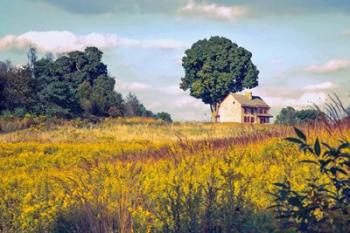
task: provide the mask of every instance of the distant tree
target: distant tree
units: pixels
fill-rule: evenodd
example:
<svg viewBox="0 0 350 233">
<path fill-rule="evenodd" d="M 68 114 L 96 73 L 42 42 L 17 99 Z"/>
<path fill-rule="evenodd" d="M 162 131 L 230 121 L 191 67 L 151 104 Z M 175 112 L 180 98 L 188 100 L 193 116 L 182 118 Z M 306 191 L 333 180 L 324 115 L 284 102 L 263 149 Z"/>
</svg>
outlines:
<svg viewBox="0 0 350 233">
<path fill-rule="evenodd" d="M 147 109 L 146 108 L 138 99 L 134 94 L 130 93 L 129 93 L 125 100 L 125 116 L 135 116 L 146 117 L 150 117 L 154 118 L 155 116 L 155 114 L 151 111 Z"/>
<path fill-rule="evenodd" d="M 85 81 L 79 85 L 77 89 L 77 96 L 79 100 L 80 105 L 84 113 L 88 115 L 93 113 L 93 105 L 91 100 L 92 86 L 89 81 Z"/>
<path fill-rule="evenodd" d="M 54 57 L 55 57 L 53 53 L 51 52 L 47 52 L 45 55 L 45 59 L 49 60 L 50 61 L 54 61 Z"/>
<path fill-rule="evenodd" d="M 12 67 L 12 65 L 11 61 L 7 60 L 5 62 L 1 61 L 0 62 L 0 72 L 4 73 L 10 71 Z"/>
<path fill-rule="evenodd" d="M 14 68 L 5 72 L 0 72 L 0 98 L 1 96 L 0 103 L 0 108 L 3 110 L 13 111 L 17 108 L 27 109 L 27 111 L 30 111 L 33 105 L 35 100 L 34 96 L 33 89 L 35 85 L 35 80 L 31 76 L 31 71 L 27 68 L 20 68 L 16 69 Z"/>
<path fill-rule="evenodd" d="M 9 71 L 13 68 L 12 63 L 10 60 L 6 60 L 5 62 L 7 69 L 7 71 Z"/>
<path fill-rule="evenodd" d="M 0 62 L 0 111 L 21 116 L 28 112 L 38 115 L 44 115 L 68 118 L 80 116 L 91 118 L 108 116 L 115 117 L 127 115 L 128 116 L 155 117 L 152 111 L 148 110 L 134 95 L 130 94 L 124 102 L 121 94 L 115 91 L 115 79 L 108 74 L 107 66 L 101 61 L 103 53 L 95 47 L 88 47 L 83 51 L 73 51 L 66 54 L 55 59 L 51 53 L 38 60 L 35 49 L 31 48 L 28 53 L 28 65 L 20 68 L 12 68 L 10 62 Z M 164 120 L 171 120 L 170 115 L 168 116 L 164 113 L 159 113 L 158 117 Z"/>
<path fill-rule="evenodd" d="M 38 95 L 34 113 L 52 116 L 67 117 L 73 117 L 80 113 L 80 109 L 79 102 L 76 96 L 76 91 L 69 82 L 65 82 L 63 75 L 58 71 L 62 68 L 56 65 L 55 61 L 45 58 L 35 61 L 34 71 L 34 75 L 37 85 L 35 89 Z"/>
<path fill-rule="evenodd" d="M 205 39 L 194 43 L 190 49 L 186 50 L 185 55 L 182 60 L 182 65 L 185 71 L 185 76 L 181 79 L 180 88 L 184 90 L 189 90 L 191 96 L 201 99 L 205 103 L 210 105 L 213 121 L 216 121 L 220 102 L 231 92 L 239 92 L 246 88 L 252 88 L 258 86 L 258 76 L 259 72 L 251 59 L 253 54 L 244 48 L 239 46 L 228 39 L 223 37 L 211 37 L 209 40 Z"/>
<path fill-rule="evenodd" d="M 296 123 L 296 110 L 292 107 L 288 106 L 288 107 L 283 108 L 280 112 L 276 117 L 276 123 L 279 124 L 291 125 Z"/>
<path fill-rule="evenodd" d="M 8 68 L 7 70 L 7 66 L 5 62 L 0 61 L 0 73 L 4 73 L 7 72 Z"/>
<path fill-rule="evenodd" d="M 114 79 L 104 75 L 100 75 L 94 82 L 91 90 L 90 101 L 92 105 L 92 113 L 97 116 L 108 116 L 109 114 L 110 108 L 112 107 L 116 108 L 120 110 L 120 115 L 122 114 L 123 108 L 123 100 L 121 95 L 113 90 L 114 88 L 115 81 Z"/>
<path fill-rule="evenodd" d="M 5 103 L 4 99 L 5 101 L 4 89 L 6 81 L 5 80 L 5 71 L 2 71 L 0 68 L 0 114 L 1 112 L 1 111 L 5 109 Z"/>
<path fill-rule="evenodd" d="M 28 52 L 27 55 L 28 61 L 28 65 L 27 65 L 32 74 L 32 77 L 34 77 L 34 69 L 35 63 L 37 60 L 37 52 L 36 48 L 31 47 Z"/>
<path fill-rule="evenodd" d="M 79 112 L 80 108 L 78 104 L 78 101 L 75 95 L 74 91 L 72 87 L 66 83 L 56 80 L 49 83 L 44 90 L 40 92 L 42 102 L 44 107 L 43 111 L 45 115 L 61 117 L 74 117 Z"/>
<path fill-rule="evenodd" d="M 111 117 L 115 117 L 122 116 L 123 114 L 123 110 L 118 108 L 114 106 L 113 106 L 109 108 L 108 111 L 108 115 Z"/>
<path fill-rule="evenodd" d="M 289 106 L 282 109 L 278 115 L 276 117 L 276 122 L 274 123 L 281 124 L 290 125 L 308 123 L 318 120 L 320 118 L 320 114 L 317 110 L 313 109 L 305 109 L 297 111 L 292 107 Z"/>
<path fill-rule="evenodd" d="M 134 94 L 130 93 L 126 96 L 125 103 L 125 116 L 141 116 L 145 115 L 146 109 L 143 104 L 141 104 L 137 97 Z"/>
<path fill-rule="evenodd" d="M 296 119 L 297 123 L 307 123 L 315 121 L 319 119 L 320 118 L 320 114 L 317 110 L 313 109 L 302 109 L 304 110 L 297 111 L 296 114 Z"/>
<path fill-rule="evenodd" d="M 46 58 L 41 59 L 35 63 L 35 76 L 38 81 L 39 94 L 41 102 L 46 102 L 41 106 L 51 105 L 49 101 L 53 101 L 52 104 L 54 110 L 58 110 L 64 113 L 73 114 L 77 115 L 82 113 L 87 116 L 91 115 L 100 116 L 108 116 L 111 108 L 118 109 L 118 115 L 123 115 L 123 100 L 120 94 L 114 90 L 115 82 L 113 78 L 108 75 L 107 66 L 101 62 L 102 56 L 102 52 L 94 47 L 87 47 L 84 52 L 78 51 L 71 52 L 54 60 Z M 56 92 L 65 94 L 60 92 L 61 88 L 67 89 L 67 95 L 62 97 L 65 101 L 57 101 L 56 96 Z M 51 109 L 46 107 L 44 109 Z"/>
<path fill-rule="evenodd" d="M 168 122 L 170 122 L 168 123 L 172 122 L 172 119 L 170 114 L 166 112 L 160 112 L 156 114 L 155 117 L 157 119 L 164 120 L 162 121 Z"/>
</svg>

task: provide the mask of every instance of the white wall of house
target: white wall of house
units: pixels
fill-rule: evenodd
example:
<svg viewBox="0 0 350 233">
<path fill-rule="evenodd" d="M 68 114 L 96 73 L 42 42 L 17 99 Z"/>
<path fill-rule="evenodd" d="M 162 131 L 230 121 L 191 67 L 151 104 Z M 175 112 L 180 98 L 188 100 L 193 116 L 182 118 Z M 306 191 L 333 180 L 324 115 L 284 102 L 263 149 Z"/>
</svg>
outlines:
<svg viewBox="0 0 350 233">
<path fill-rule="evenodd" d="M 232 95 L 228 95 L 223 101 L 220 105 L 218 115 L 220 116 L 219 118 L 219 122 L 242 122 L 242 109 L 241 104 L 236 101 Z"/>
</svg>

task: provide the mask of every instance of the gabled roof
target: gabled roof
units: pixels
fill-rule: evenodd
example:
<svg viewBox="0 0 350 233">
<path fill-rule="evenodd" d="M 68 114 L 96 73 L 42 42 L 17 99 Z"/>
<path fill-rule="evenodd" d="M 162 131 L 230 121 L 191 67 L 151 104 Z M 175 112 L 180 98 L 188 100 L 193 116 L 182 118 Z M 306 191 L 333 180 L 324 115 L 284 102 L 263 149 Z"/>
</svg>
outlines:
<svg viewBox="0 0 350 233">
<path fill-rule="evenodd" d="M 251 99 L 247 96 L 245 94 L 231 93 L 231 94 L 236 100 L 237 101 L 243 106 L 250 107 L 265 107 L 270 108 L 270 106 L 266 104 L 262 98 L 258 96 L 252 96 L 252 99 Z"/>
</svg>

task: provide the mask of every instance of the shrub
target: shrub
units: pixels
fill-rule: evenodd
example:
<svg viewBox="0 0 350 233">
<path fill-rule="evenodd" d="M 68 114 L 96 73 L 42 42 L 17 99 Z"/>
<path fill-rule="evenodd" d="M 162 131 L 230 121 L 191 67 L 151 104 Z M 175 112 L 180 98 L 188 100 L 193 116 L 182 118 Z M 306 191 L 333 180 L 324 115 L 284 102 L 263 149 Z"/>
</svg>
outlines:
<svg viewBox="0 0 350 233">
<path fill-rule="evenodd" d="M 340 140 L 338 146 L 333 147 L 326 143 L 321 143 L 318 138 L 311 144 L 307 143 L 307 138 L 301 130 L 295 128 L 297 137 L 290 137 L 286 139 L 295 144 L 299 145 L 300 150 L 313 156 L 313 160 L 302 160 L 301 162 L 317 166 L 321 174 L 321 177 L 316 177 L 305 182 L 305 188 L 300 191 L 294 190 L 287 177 L 284 182 L 274 184 L 277 188 L 276 192 L 271 194 L 275 197 L 273 208 L 277 214 L 276 218 L 280 219 L 282 229 L 294 229 L 300 232 L 350 232 L 350 143 L 345 140 Z"/>
</svg>

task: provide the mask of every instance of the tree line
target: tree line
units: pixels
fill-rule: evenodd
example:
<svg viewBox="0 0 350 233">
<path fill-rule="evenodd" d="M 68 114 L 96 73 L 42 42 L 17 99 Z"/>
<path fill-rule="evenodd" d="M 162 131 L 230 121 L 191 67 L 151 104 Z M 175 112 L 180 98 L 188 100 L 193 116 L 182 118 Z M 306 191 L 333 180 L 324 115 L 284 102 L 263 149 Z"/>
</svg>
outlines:
<svg viewBox="0 0 350 233">
<path fill-rule="evenodd" d="M 276 117 L 275 123 L 278 124 L 288 125 L 307 124 L 319 121 L 323 121 L 326 119 L 335 121 L 336 120 L 343 121 L 341 120 L 349 119 L 350 113 L 350 105 L 346 109 L 341 102 L 332 102 L 334 103 L 326 106 L 326 111 L 328 113 L 327 117 L 320 109 L 312 108 L 297 110 L 290 106 L 282 108 L 278 115 Z"/>
<path fill-rule="evenodd" d="M 297 110 L 290 106 L 282 108 L 280 112 L 276 117 L 275 123 L 280 124 L 290 125 L 301 124 L 310 123 L 321 120 L 322 118 L 322 113 L 319 111 L 315 109 L 311 109 L 311 108 L 307 109 Z"/>
<path fill-rule="evenodd" d="M 10 61 L 0 62 L 0 110 L 1 114 L 12 114 L 19 117 L 27 113 L 35 115 L 42 115 L 69 119 L 79 117 L 87 118 L 106 117 L 128 117 L 132 116 L 149 117 L 160 119 L 167 121 L 172 121 L 170 114 L 165 112 L 154 113 L 146 108 L 135 95 L 130 93 L 125 98 L 115 90 L 115 79 L 108 74 L 107 66 L 101 61 L 103 53 L 95 47 L 88 47 L 83 51 L 72 51 L 55 59 L 52 54 L 48 54 L 38 60 L 36 49 L 30 48 L 28 54 L 28 65 L 17 67 L 12 66 Z"/>
</svg>

